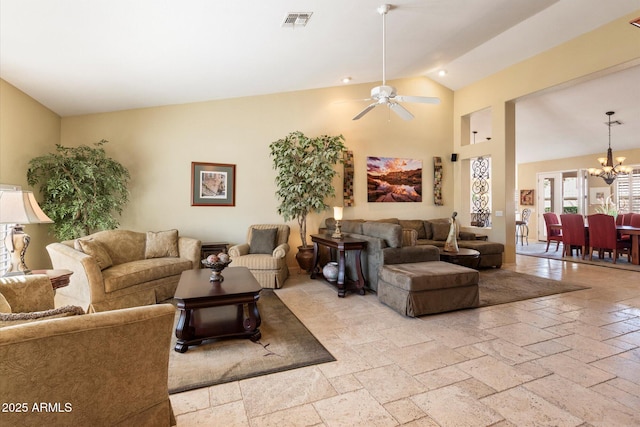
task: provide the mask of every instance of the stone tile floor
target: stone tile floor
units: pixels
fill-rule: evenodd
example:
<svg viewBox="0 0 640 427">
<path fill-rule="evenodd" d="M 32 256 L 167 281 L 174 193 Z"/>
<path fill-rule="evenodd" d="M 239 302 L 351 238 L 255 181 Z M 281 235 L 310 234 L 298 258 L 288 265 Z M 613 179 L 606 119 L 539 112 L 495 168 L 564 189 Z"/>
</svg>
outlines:
<svg viewBox="0 0 640 427">
<path fill-rule="evenodd" d="M 640 426 L 640 273 L 518 255 L 516 264 L 504 265 L 505 269 L 588 285 L 590 289 L 502 305 L 422 317 L 417 319 L 403 317 L 380 303 L 374 294 L 363 296 L 351 294 L 339 300 L 335 288 L 322 281 L 312 281 L 306 275 L 294 274 L 277 293 L 284 302 L 335 357 L 337 361 L 172 395 L 171 399 L 178 426 L 397 426 Z"/>
</svg>

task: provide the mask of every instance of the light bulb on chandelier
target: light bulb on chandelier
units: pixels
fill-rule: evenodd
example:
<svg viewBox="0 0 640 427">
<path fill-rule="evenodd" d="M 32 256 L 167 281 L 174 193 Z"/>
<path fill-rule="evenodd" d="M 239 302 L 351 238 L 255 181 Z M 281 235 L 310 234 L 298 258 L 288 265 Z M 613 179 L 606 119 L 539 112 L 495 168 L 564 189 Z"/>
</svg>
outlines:
<svg viewBox="0 0 640 427">
<path fill-rule="evenodd" d="M 588 170 L 590 175 L 601 177 L 609 186 L 613 183 L 618 175 L 624 175 L 633 171 L 631 166 L 623 166 L 623 162 L 627 158 L 623 157 L 615 157 L 616 164 L 613 163 L 613 155 L 611 147 L 611 125 L 612 127 L 611 116 L 616 113 L 612 111 L 605 112 L 608 116 L 609 138 L 609 144 L 606 157 L 602 157 L 597 159 L 601 166 L 601 168 L 589 168 Z M 619 121 L 617 124 L 621 124 Z"/>
</svg>

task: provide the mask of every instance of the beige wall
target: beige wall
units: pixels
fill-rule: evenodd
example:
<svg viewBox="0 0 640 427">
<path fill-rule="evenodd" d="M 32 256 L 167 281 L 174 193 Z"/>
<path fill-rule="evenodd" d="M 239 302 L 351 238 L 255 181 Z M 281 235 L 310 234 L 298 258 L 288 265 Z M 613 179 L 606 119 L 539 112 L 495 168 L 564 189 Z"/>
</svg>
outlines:
<svg viewBox="0 0 640 427">
<path fill-rule="evenodd" d="M 546 161 L 518 164 L 518 189 L 536 189 L 536 195 L 538 191 L 537 184 L 537 174 L 541 173 L 562 172 L 579 170 L 598 166 L 597 158 L 602 157 L 606 153 L 595 153 L 590 155 Z M 542 215 L 542 207 L 538 205 L 536 200 L 536 205 L 532 206 L 527 206 L 517 205 L 517 210 L 521 211 L 524 207 L 532 208 L 532 215 L 529 224 L 530 231 L 529 236 L 530 241 L 535 241 L 537 237 L 538 227 L 544 228 L 544 219 L 537 217 Z M 639 149 L 614 151 L 614 156 L 619 156 L 626 157 L 624 164 L 629 165 L 640 165 L 640 147 Z M 588 184 L 589 188 L 596 187 L 607 187 L 607 184 L 600 177 L 589 177 Z M 589 206 L 587 214 L 595 213 L 594 206 Z M 614 191 L 612 185 L 611 194 Z M 558 211 L 555 213 L 559 214 L 562 212 Z"/>
<path fill-rule="evenodd" d="M 4 80 L 0 80 L 0 183 L 21 186 L 26 190 L 34 190 L 27 185 L 26 173 L 29 160 L 54 148 L 59 141 L 60 129 L 60 117 Z M 27 266 L 34 269 L 51 267 L 50 261 L 45 249 L 46 244 L 54 239 L 48 235 L 48 225 L 27 225 L 24 230 L 32 237 L 25 261 Z M 40 196 L 36 190 L 36 199 L 41 200 Z"/>
<path fill-rule="evenodd" d="M 505 262 L 515 262 L 515 196 L 516 192 L 515 137 L 514 127 L 518 122 L 512 105 L 520 97 L 619 68 L 640 63 L 640 51 L 638 41 L 638 29 L 628 23 L 639 15 L 639 10 L 593 31 L 505 69 L 476 83 L 455 92 L 454 97 L 454 151 L 459 152 L 461 161 L 456 167 L 456 184 L 454 197 L 456 210 L 462 212 L 462 223 L 467 222 L 469 209 L 468 194 L 468 159 L 482 155 L 488 155 L 492 157 L 493 172 L 491 184 L 493 201 L 492 212 L 501 212 L 503 216 L 494 215 L 492 219 L 492 229 L 486 231 L 490 238 L 506 243 Z M 492 141 L 473 145 L 464 145 L 469 139 L 463 130 L 469 130 L 462 117 L 489 107 L 492 112 Z"/>
<path fill-rule="evenodd" d="M 107 139 L 106 151 L 131 171 L 131 201 L 123 213 L 120 227 L 138 230 L 159 230 L 176 227 L 183 234 L 209 241 L 245 242 L 248 225 L 256 223 L 283 223 L 278 215 L 274 181 L 275 175 L 269 155 L 269 144 L 292 131 L 299 130 L 310 136 L 344 134 L 348 148 L 354 151 L 355 169 L 355 206 L 344 210 L 345 218 L 424 218 L 449 216 L 452 210 L 453 183 L 451 165 L 453 92 L 425 78 L 392 81 L 400 93 L 440 97 L 441 105 L 406 105 L 417 118 L 407 123 L 384 108 L 376 108 L 358 122 L 350 119 L 367 104 L 360 102 L 337 102 L 352 99 L 362 99 L 370 93 L 370 84 L 261 96 L 62 118 L 61 144 L 72 146 Z M 419 203 L 368 203 L 366 197 L 366 156 L 382 156 L 419 159 L 423 161 L 424 202 Z M 236 207 L 194 207 L 190 206 L 191 166 L 192 161 L 235 164 L 237 176 Z M 432 193 L 434 155 L 444 159 L 444 207 L 434 207 Z M 308 232 L 314 233 L 331 211 L 309 217 Z M 300 245 L 297 223 L 291 221 L 292 232 L 291 247 Z M 337 194 L 342 193 L 342 173 L 335 183 Z M 295 265 L 294 249 L 289 260 L 289 265 Z M 330 205 L 342 203 L 329 200 Z"/>
</svg>

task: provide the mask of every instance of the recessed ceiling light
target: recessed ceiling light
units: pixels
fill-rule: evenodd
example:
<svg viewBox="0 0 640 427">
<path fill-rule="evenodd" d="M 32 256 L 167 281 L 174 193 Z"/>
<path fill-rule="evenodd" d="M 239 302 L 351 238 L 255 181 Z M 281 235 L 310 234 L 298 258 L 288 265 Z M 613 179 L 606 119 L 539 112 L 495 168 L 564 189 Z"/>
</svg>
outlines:
<svg viewBox="0 0 640 427">
<path fill-rule="evenodd" d="M 351 77 L 347 76 L 348 77 L 343 77 L 341 80 L 343 84 L 345 84 L 349 83 L 352 79 Z"/>
<path fill-rule="evenodd" d="M 438 75 L 441 77 L 443 77 L 447 75 L 447 71 L 443 69 L 442 69 L 438 71 Z"/>
</svg>

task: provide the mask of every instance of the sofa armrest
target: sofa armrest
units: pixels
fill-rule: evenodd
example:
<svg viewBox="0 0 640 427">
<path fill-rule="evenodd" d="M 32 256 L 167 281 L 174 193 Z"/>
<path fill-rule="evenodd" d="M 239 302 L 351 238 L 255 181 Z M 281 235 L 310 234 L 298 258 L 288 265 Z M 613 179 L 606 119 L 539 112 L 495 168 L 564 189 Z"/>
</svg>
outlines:
<svg viewBox="0 0 640 427">
<path fill-rule="evenodd" d="M 411 263 L 433 261 L 439 261 L 440 257 L 438 248 L 431 245 L 417 245 L 419 246 L 414 246 L 398 248 L 384 248 L 382 251 L 384 259 L 384 264 L 394 264 Z"/>
<path fill-rule="evenodd" d="M 235 245 L 230 247 L 228 250 L 230 257 L 236 257 L 245 255 L 249 254 L 249 244 L 245 243 L 243 244 Z"/>
<path fill-rule="evenodd" d="M 11 308 L 12 313 L 23 313 L 45 311 L 54 308 L 54 293 L 52 285 L 48 276 L 41 274 L 35 274 L 31 275 L 20 275 L 0 278 L 0 293 L 4 296 Z"/>
<path fill-rule="evenodd" d="M 59 411 L 32 411 L 2 414 L 4 425 L 141 425 L 168 426 L 171 421 L 171 408 L 168 391 L 168 366 L 175 309 L 168 303 L 23 324 L 0 329 L 0 370 L 3 374 L 3 385 L 0 389 L 0 402 L 61 402 Z"/>
<path fill-rule="evenodd" d="M 67 287 L 59 288 L 56 292 L 56 300 L 59 296 L 64 302 L 64 304 L 77 305 L 88 311 L 91 303 L 101 301 L 106 298 L 104 282 L 102 272 L 94 258 L 65 244 L 59 243 L 53 243 L 46 246 L 54 269 L 66 269 L 74 272 L 70 277 L 70 283 Z"/>
<path fill-rule="evenodd" d="M 287 242 L 282 244 L 277 246 L 274 250 L 272 254 L 273 258 L 285 258 L 290 248 Z"/>
<path fill-rule="evenodd" d="M 201 241 L 193 238 L 180 236 L 178 240 L 178 244 L 179 254 L 180 258 L 189 259 L 192 263 L 192 268 L 196 269 L 200 268 L 201 246 Z"/>
</svg>

